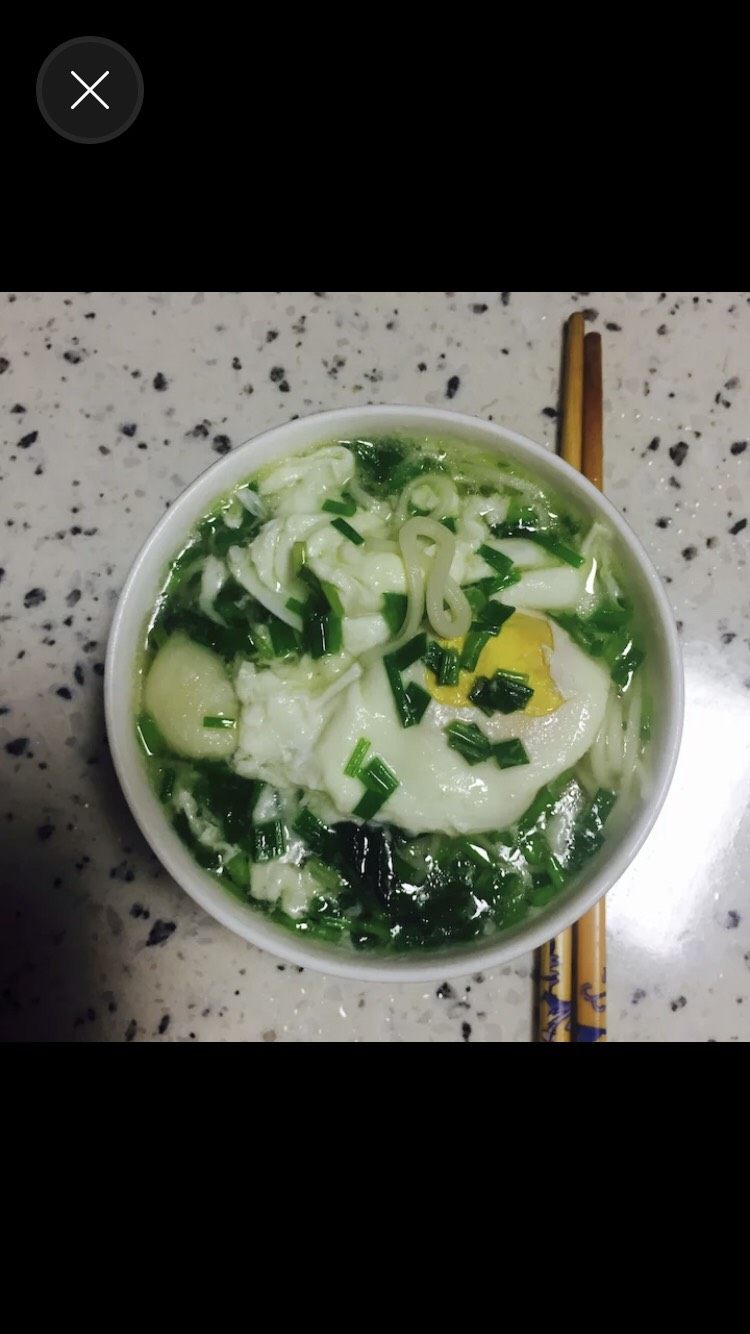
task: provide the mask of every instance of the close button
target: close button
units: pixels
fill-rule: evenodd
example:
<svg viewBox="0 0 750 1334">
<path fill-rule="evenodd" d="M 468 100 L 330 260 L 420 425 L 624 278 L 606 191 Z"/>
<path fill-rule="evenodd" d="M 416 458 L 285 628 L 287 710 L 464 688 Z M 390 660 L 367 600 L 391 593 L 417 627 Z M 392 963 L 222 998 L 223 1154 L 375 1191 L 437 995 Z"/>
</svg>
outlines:
<svg viewBox="0 0 750 1334">
<path fill-rule="evenodd" d="M 101 143 L 118 137 L 132 125 L 140 111 L 143 100 L 143 81 L 140 69 L 131 54 L 117 43 L 104 38 L 84 37 L 65 42 L 53 50 L 43 63 L 37 79 L 37 99 L 41 113 L 52 129 L 67 139 L 81 143 Z"/>
</svg>

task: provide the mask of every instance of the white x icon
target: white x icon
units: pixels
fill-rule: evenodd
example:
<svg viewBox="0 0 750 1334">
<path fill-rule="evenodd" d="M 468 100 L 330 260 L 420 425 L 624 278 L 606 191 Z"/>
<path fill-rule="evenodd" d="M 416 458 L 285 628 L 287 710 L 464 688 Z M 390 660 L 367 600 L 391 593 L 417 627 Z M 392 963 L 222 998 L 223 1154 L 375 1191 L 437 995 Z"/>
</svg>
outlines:
<svg viewBox="0 0 750 1334">
<path fill-rule="evenodd" d="M 72 104 L 71 109 L 74 109 L 90 94 L 96 98 L 105 109 L 109 109 L 108 105 L 94 90 L 108 75 L 110 71 L 106 71 L 89 87 L 82 78 L 73 70 L 70 70 L 71 75 L 83 86 L 86 91 Z"/>
</svg>

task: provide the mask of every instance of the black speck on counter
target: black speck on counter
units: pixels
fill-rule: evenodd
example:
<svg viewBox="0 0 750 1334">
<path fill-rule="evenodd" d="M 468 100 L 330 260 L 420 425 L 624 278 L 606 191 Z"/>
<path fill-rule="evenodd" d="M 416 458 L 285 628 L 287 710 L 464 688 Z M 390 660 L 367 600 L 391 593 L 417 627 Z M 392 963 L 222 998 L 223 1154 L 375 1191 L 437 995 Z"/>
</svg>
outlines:
<svg viewBox="0 0 750 1334">
<path fill-rule="evenodd" d="M 674 489 L 681 489 L 681 484 L 676 477 L 670 475 L 669 481 L 669 485 Z"/>
<path fill-rule="evenodd" d="M 168 384 L 167 380 L 162 372 L 158 372 L 154 377 L 153 382 L 153 388 L 158 391 L 162 391 L 166 390 Z"/>
<path fill-rule="evenodd" d="M 687 561 L 692 561 L 698 554 L 696 546 L 691 545 L 683 549 L 682 554 L 683 558 Z"/>
<path fill-rule="evenodd" d="M 70 689 L 66 686 L 62 686 L 56 689 L 56 694 L 61 698 L 67 700 L 72 700 L 72 693 Z"/>
<path fill-rule="evenodd" d="M 744 453 L 747 448 L 747 441 L 739 441 L 733 443 L 730 448 L 730 453 L 734 456 L 738 456 Z"/>
<path fill-rule="evenodd" d="M 557 419 L 558 414 L 557 409 L 549 406 L 542 409 L 542 414 L 552 420 Z"/>
<path fill-rule="evenodd" d="M 670 524 L 672 520 L 668 517 L 660 517 L 656 522 L 656 526 L 661 529 L 666 529 Z"/>
<path fill-rule="evenodd" d="M 72 350 L 68 350 L 63 353 L 64 360 L 72 365 L 79 364 L 83 357 L 83 352 Z"/>
<path fill-rule="evenodd" d="M 417 367 L 418 371 L 423 372 L 427 371 L 427 366 L 425 362 L 420 362 Z"/>
<path fill-rule="evenodd" d="M 84 674 L 82 666 L 76 663 L 73 674 L 75 680 L 81 687 L 84 683 Z"/>
<path fill-rule="evenodd" d="M 266 343 L 272 343 L 277 339 L 279 335 L 279 331 L 275 329 L 269 329 L 266 334 Z"/>
<path fill-rule="evenodd" d="M 225 454 L 231 450 L 231 442 L 229 437 L 224 434 L 219 434 L 214 436 L 212 449 L 219 454 Z"/>
<path fill-rule="evenodd" d="M 455 997 L 455 992 L 452 986 L 446 981 L 439 986 L 436 991 L 436 995 L 438 999 L 451 999 Z"/>
<path fill-rule="evenodd" d="M 130 916 L 136 919 L 141 919 L 139 918 L 148 919 L 150 916 L 150 911 L 142 906 L 141 904 L 136 902 L 131 905 L 130 912 Z"/>
<path fill-rule="evenodd" d="M 170 1015 L 165 1012 L 160 1021 L 158 1027 L 158 1034 L 164 1034 L 167 1030 L 170 1023 Z"/>
<path fill-rule="evenodd" d="M 186 432 L 187 437 L 196 439 L 208 437 L 210 424 L 206 418 L 203 421 L 196 424 L 190 431 Z"/>
<path fill-rule="evenodd" d="M 657 330 L 657 335 L 663 336 L 667 334 L 668 330 L 666 325 L 662 323 Z"/>
<path fill-rule="evenodd" d="M 146 944 L 149 946 L 154 946 L 163 944 L 169 939 L 176 929 L 176 923 L 172 922 L 166 922 L 158 918 L 154 923 L 150 931 Z"/>
<path fill-rule="evenodd" d="M 46 594 L 44 590 L 40 588 L 32 588 L 24 595 L 24 607 L 28 609 L 38 606 L 46 600 Z"/>
<path fill-rule="evenodd" d="M 685 460 L 689 451 L 689 445 L 683 441 L 669 448 L 669 454 L 676 467 L 681 467 Z"/>
<path fill-rule="evenodd" d="M 671 1010 L 675 1012 L 683 1008 L 687 1005 L 687 1000 L 685 996 L 679 996 L 676 1000 L 672 1000 L 670 1003 Z"/>
<path fill-rule="evenodd" d="M 446 389 L 446 396 L 448 399 L 452 399 L 458 391 L 460 386 L 460 377 L 456 375 L 449 377 Z"/>
<path fill-rule="evenodd" d="M 510 302 L 511 296 L 511 292 L 501 292 L 501 302 L 503 306 L 508 306 Z"/>
<path fill-rule="evenodd" d="M 10 412 L 13 414 L 24 414 L 26 410 L 25 406 L 19 403 L 16 403 L 11 407 Z"/>
<path fill-rule="evenodd" d="M 484 303 L 474 303 L 471 308 L 473 313 L 478 315 L 486 313 L 488 309 L 488 305 Z"/>
<path fill-rule="evenodd" d="M 633 993 L 631 1000 L 631 1004 L 635 1005 L 640 1003 L 646 996 L 646 991 L 641 988 L 637 988 Z"/>
<path fill-rule="evenodd" d="M 125 423 L 120 426 L 120 432 L 127 437 L 131 438 L 136 434 L 137 428 L 137 424 L 133 423 Z"/>
<path fill-rule="evenodd" d="M 290 392 L 290 386 L 288 380 L 285 378 L 279 382 L 278 387 L 280 392 L 285 393 Z"/>
<path fill-rule="evenodd" d="M 728 929 L 735 929 L 739 926 L 741 918 L 739 913 L 734 910 L 727 911 L 725 922 L 725 927 Z"/>
<path fill-rule="evenodd" d="M 28 745 L 28 737 L 19 737 L 5 744 L 5 749 L 7 753 L 13 756 L 20 756 L 26 752 Z"/>
<path fill-rule="evenodd" d="M 68 607 L 72 607 L 77 604 L 81 597 L 81 593 L 79 589 L 74 589 L 67 595 L 65 600 Z"/>
<path fill-rule="evenodd" d="M 599 312 L 593 308 L 584 308 L 582 312 L 584 319 L 590 322 L 595 322 L 598 318 Z"/>
<path fill-rule="evenodd" d="M 232 368 L 236 370 L 242 370 L 242 365 L 238 357 L 234 356 L 232 362 Z"/>
<path fill-rule="evenodd" d="M 614 322 L 607 322 L 605 326 L 607 330 L 613 332 L 617 332 L 621 331 L 621 326 Z"/>
<path fill-rule="evenodd" d="M 655 452 L 659 448 L 660 442 L 660 437 L 654 437 L 650 442 L 647 448 L 651 451 Z"/>
<path fill-rule="evenodd" d="M 37 441 L 38 437 L 38 431 L 32 431 L 21 438 L 18 442 L 18 448 L 23 449 L 27 449 Z"/>
<path fill-rule="evenodd" d="M 36 832 L 39 840 L 44 842 L 48 840 L 55 831 L 55 827 L 49 823 L 45 823 L 37 828 Z"/>
<path fill-rule="evenodd" d="M 125 1031 L 125 1041 L 128 1042 L 132 1041 L 135 1037 L 137 1032 L 137 1022 L 133 1017 L 129 1022 Z"/>
<path fill-rule="evenodd" d="M 274 383 L 278 383 L 285 377 L 285 371 L 283 367 L 277 366 L 270 369 L 269 376 L 270 380 Z"/>
<path fill-rule="evenodd" d="M 467 1022 L 463 1020 L 461 1027 L 461 1032 L 463 1041 L 467 1042 L 471 1039 L 472 1030 L 471 1025 Z"/>
<path fill-rule="evenodd" d="M 3 374 L 8 369 L 10 365 L 10 361 L 4 357 L 0 357 L 0 374 Z"/>
<path fill-rule="evenodd" d="M 748 522 L 747 518 L 743 518 L 735 523 L 729 530 L 730 535 L 736 536 L 746 528 Z"/>
<path fill-rule="evenodd" d="M 721 635 L 721 642 L 726 645 L 731 644 L 736 638 L 736 633 L 732 632 L 726 632 Z"/>
</svg>

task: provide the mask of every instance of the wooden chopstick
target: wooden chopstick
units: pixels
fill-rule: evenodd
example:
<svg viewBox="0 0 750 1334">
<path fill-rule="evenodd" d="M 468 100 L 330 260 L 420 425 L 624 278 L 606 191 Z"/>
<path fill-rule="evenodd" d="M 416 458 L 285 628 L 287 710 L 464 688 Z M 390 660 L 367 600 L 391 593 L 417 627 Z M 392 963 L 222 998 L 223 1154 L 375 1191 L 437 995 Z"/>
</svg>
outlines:
<svg viewBox="0 0 750 1334">
<path fill-rule="evenodd" d="M 540 955 L 539 1006 L 539 1040 L 546 1042 L 570 1042 L 572 1038 L 573 986 L 573 932 L 569 927 L 542 947 Z M 579 471 L 582 465 L 584 393 L 584 317 L 579 311 L 569 318 L 566 333 L 562 395 L 563 414 L 560 452 L 564 460 Z"/>
<path fill-rule="evenodd" d="M 539 1010 L 539 1035 L 541 1042 L 606 1041 L 606 924 L 605 905 L 603 897 L 574 927 L 561 933 L 542 947 L 540 957 Z M 584 317 L 578 311 L 568 320 L 563 374 L 561 454 L 564 460 L 581 471 L 600 490 L 603 484 L 603 393 L 601 336 L 593 333 L 584 336 Z"/>
<path fill-rule="evenodd" d="M 605 901 L 603 897 L 575 926 L 575 1042 L 598 1042 L 607 1040 L 606 977 L 606 924 Z M 600 490 L 603 486 L 603 404 L 601 335 L 590 333 L 585 336 L 584 366 L 582 472 Z"/>
</svg>

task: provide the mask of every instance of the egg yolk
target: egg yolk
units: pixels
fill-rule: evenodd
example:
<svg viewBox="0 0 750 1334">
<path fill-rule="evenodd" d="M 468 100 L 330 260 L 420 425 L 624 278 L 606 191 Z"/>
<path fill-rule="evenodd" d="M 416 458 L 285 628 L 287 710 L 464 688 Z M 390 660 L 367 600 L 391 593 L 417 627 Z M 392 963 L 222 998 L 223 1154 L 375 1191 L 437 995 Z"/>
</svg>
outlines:
<svg viewBox="0 0 750 1334">
<path fill-rule="evenodd" d="M 534 693 L 523 712 L 529 717 L 540 717 L 555 711 L 565 702 L 550 674 L 547 650 L 551 650 L 554 645 L 552 630 L 547 620 L 515 612 L 483 649 L 473 672 L 461 670 L 458 684 L 454 686 L 439 686 L 432 672 L 428 672 L 428 687 L 436 702 L 459 709 L 470 703 L 468 697 L 477 677 L 492 678 L 495 672 L 502 670 L 525 674 Z M 441 646 L 461 653 L 464 642 L 463 637 L 441 642 Z"/>
</svg>

